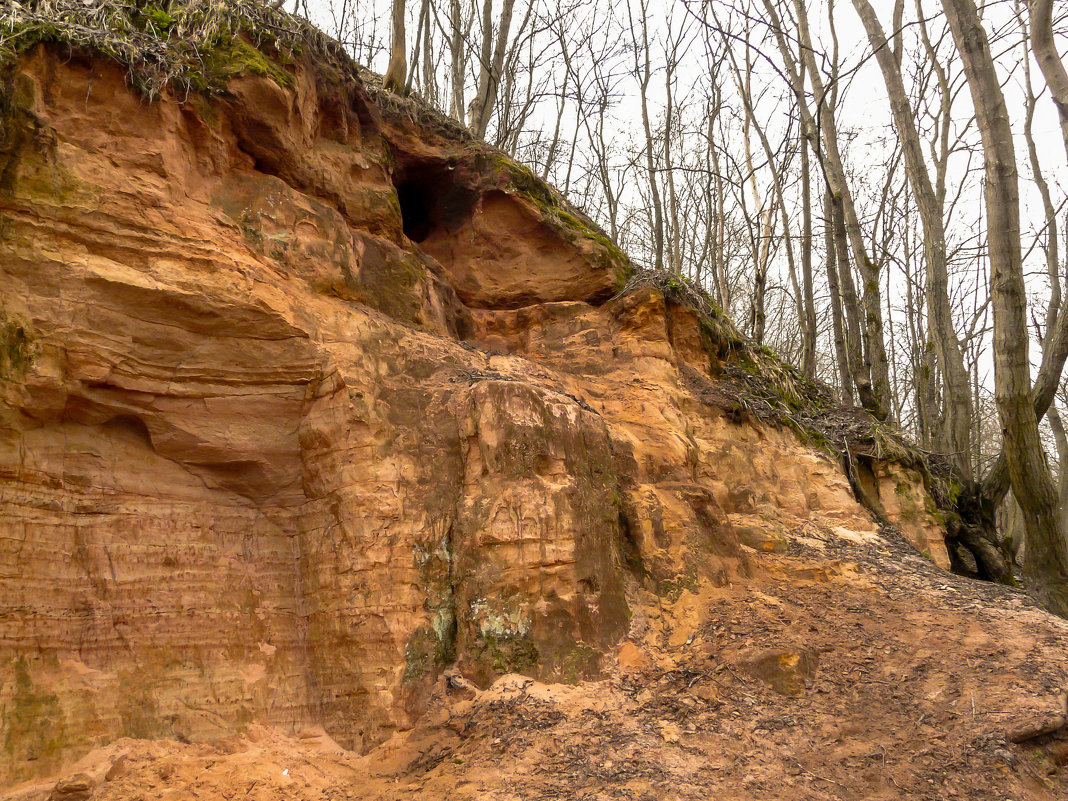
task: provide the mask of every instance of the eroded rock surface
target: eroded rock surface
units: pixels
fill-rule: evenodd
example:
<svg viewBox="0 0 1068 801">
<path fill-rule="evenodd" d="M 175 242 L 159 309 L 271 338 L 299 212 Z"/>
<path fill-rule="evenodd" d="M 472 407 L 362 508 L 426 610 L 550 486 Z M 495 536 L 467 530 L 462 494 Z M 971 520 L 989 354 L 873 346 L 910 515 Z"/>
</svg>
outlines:
<svg viewBox="0 0 1068 801">
<path fill-rule="evenodd" d="M 518 752 L 482 738 L 518 709 L 580 749 L 588 742 L 604 763 L 568 786 L 624 787 L 665 798 L 742 786 L 730 760 L 715 768 L 725 781 L 679 785 L 690 747 L 710 750 L 758 731 L 799 727 L 810 740 L 854 737 L 827 722 L 856 683 L 848 669 L 877 669 L 877 686 L 898 685 L 901 727 L 917 702 L 932 705 L 915 727 L 939 725 L 967 743 L 963 688 L 938 671 L 946 653 L 991 664 L 999 679 L 980 710 L 993 716 L 1065 683 L 1065 668 L 1042 660 L 1068 644 L 1065 627 L 1034 611 L 1001 614 L 1003 594 L 959 602 L 952 625 L 971 633 L 957 642 L 936 619 L 944 574 L 900 542 L 889 548 L 835 462 L 786 430 L 736 418 L 715 401 L 719 359 L 691 313 L 648 288 L 619 296 L 625 259 L 551 192 L 498 154 L 381 112 L 358 83 L 319 80 L 309 65 L 295 64 L 292 89 L 252 76 L 235 81 L 228 99 L 142 103 L 115 66 L 37 49 L 4 85 L 5 132 L 0 151 L 0 786 L 23 782 L 13 797 L 44 797 L 82 756 L 97 799 L 199 784 L 201 796 L 274 798 L 387 797 L 400 776 L 412 791 L 533 795 L 538 786 L 500 784 L 499 755 L 519 755 L 515 773 L 561 757 L 528 737 Z M 872 479 L 913 544 L 940 563 L 945 556 L 921 481 L 903 467 L 882 465 Z M 782 765 L 762 751 L 759 772 L 781 792 L 830 768 L 804 750 Z M 1040 795 L 1044 784 L 1011 765 L 987 784 Z M 1035 649 L 1008 657 L 996 648 L 1024 618 Z M 854 648 L 847 628 L 870 619 L 891 639 L 883 650 L 869 630 Z M 890 729 L 848 760 L 902 743 Z M 916 754 L 900 756 L 903 783 L 927 769 Z M 791 717 L 782 725 L 746 713 L 748 707 Z M 635 744 L 616 754 L 610 722 Z M 661 709 L 660 684 L 683 706 Z M 514 674 L 539 682 L 536 703 Z M 864 712 L 859 694 L 847 715 Z"/>
</svg>

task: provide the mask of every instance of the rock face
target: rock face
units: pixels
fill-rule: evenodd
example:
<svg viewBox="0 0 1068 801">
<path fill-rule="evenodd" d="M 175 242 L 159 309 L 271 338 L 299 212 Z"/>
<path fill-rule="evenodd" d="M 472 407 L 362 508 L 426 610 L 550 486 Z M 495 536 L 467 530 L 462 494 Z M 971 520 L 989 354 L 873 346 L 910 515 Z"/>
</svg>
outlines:
<svg viewBox="0 0 1068 801">
<path fill-rule="evenodd" d="M 126 85 L 121 69 L 99 60 L 61 58 L 39 47 L 3 84 L 0 182 L 0 786 L 55 773 L 89 750 L 122 737 L 208 742 L 261 723 L 292 734 L 316 725 L 344 748 L 365 751 L 424 718 L 447 666 L 481 689 L 508 672 L 569 684 L 608 676 L 624 639 L 651 648 L 650 604 L 683 606 L 700 591 L 735 592 L 767 571 L 759 553 L 786 553 L 802 542 L 876 543 L 878 532 L 834 460 L 801 443 L 791 431 L 736 419 L 714 400 L 720 356 L 704 342 L 696 315 L 648 288 L 621 295 L 626 259 L 551 191 L 494 151 L 381 111 L 357 82 L 326 81 L 308 64 L 294 65 L 292 89 L 258 76 L 236 79 L 226 99 L 144 104 Z M 920 480 L 903 467 L 882 465 L 878 478 L 888 515 L 897 516 L 920 550 L 945 558 Z M 805 692 L 821 662 L 796 642 L 789 651 L 750 654 L 737 662 L 790 695 Z M 806 567 L 798 581 L 826 581 L 828 567 Z"/>
</svg>

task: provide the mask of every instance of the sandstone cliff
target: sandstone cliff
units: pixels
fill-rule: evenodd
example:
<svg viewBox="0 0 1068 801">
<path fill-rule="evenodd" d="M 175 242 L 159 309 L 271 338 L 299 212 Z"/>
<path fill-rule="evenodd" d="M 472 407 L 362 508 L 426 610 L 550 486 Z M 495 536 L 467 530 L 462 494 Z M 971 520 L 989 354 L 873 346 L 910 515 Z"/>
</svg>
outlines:
<svg viewBox="0 0 1068 801">
<path fill-rule="evenodd" d="M 40 45 L 18 56 L 0 91 L 0 784 L 21 797 L 39 797 L 80 758 L 101 799 L 195 791 L 203 798 L 395 797 L 395 791 L 464 797 L 704 797 L 713 791 L 736 797 L 1054 797 L 1067 786 L 1055 733 L 1014 746 L 1006 738 L 1063 715 L 1068 628 L 1013 592 L 952 577 L 924 477 L 905 464 L 866 457 L 862 488 L 913 544 L 876 525 L 832 454 L 739 407 L 733 374 L 746 352 L 729 330 L 654 282 L 630 281 L 630 264 L 585 218 L 521 167 L 409 103 L 377 99 L 354 75 L 308 57 L 226 75 L 226 90 L 169 94 L 151 103 L 129 86 L 126 68 L 89 52 Z"/>
</svg>

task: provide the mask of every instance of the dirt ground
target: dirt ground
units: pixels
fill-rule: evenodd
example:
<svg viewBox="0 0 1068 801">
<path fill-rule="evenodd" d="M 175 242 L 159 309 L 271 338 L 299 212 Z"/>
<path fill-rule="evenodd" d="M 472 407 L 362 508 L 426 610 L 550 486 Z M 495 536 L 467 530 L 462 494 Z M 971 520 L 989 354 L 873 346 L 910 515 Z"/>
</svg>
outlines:
<svg viewBox="0 0 1068 801">
<path fill-rule="evenodd" d="M 872 538 L 846 538 L 809 526 L 793 532 L 785 554 L 752 554 L 756 573 L 744 588 L 702 585 L 665 599 L 632 587 L 642 599 L 611 679 L 574 685 L 548 685 L 510 674 L 481 692 L 457 676 L 445 675 L 422 723 L 363 756 L 344 751 L 319 728 L 290 735 L 255 724 L 243 735 L 212 744 L 120 740 L 89 755 L 61 776 L 15 788 L 3 799 L 92 798 L 102 801 L 251 799 L 584 799 L 1060 799 L 1068 796 L 1068 736 L 1063 727 L 1068 670 L 1068 624 L 1040 612 L 1023 593 L 949 576 L 913 552 L 891 532 Z M 1061 722 L 1053 734 L 1036 734 Z"/>
</svg>

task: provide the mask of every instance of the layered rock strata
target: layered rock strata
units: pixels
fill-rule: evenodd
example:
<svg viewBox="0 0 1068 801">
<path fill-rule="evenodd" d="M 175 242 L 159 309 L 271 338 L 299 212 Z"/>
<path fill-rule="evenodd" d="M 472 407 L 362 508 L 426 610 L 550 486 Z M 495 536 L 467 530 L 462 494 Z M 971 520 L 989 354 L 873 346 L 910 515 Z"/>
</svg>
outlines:
<svg viewBox="0 0 1068 801">
<path fill-rule="evenodd" d="M 629 267 L 592 225 L 524 170 L 488 148 L 382 113 L 356 80 L 327 80 L 306 62 L 291 66 L 292 88 L 253 76 L 233 80 L 226 98 L 183 97 L 147 104 L 128 88 L 123 70 L 107 62 L 38 47 L 4 80 L 0 177 L 0 785 L 49 774 L 95 746 L 125 737 L 209 741 L 259 722 L 292 732 L 317 724 L 348 749 L 365 750 L 418 720 L 443 669 L 453 665 L 479 687 L 510 671 L 564 683 L 604 676 L 621 641 L 635 634 L 637 592 L 673 599 L 700 586 L 739 587 L 755 573 L 754 554 L 784 552 L 800 530 L 866 541 L 877 535 L 836 462 L 783 429 L 734 420 L 715 399 L 719 356 L 706 346 L 697 315 L 648 288 L 617 297 Z M 900 496 L 894 509 L 926 532 L 919 547 L 944 560 L 917 476 L 888 466 Z"/>
</svg>

